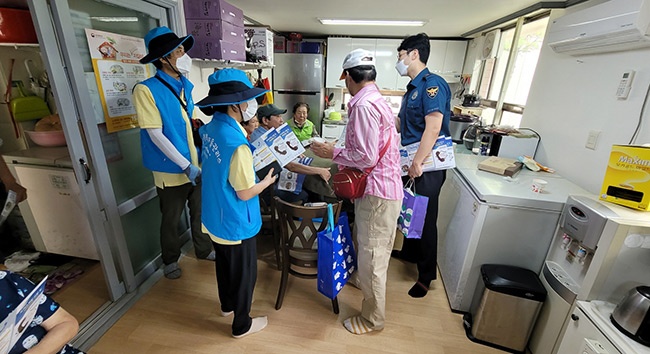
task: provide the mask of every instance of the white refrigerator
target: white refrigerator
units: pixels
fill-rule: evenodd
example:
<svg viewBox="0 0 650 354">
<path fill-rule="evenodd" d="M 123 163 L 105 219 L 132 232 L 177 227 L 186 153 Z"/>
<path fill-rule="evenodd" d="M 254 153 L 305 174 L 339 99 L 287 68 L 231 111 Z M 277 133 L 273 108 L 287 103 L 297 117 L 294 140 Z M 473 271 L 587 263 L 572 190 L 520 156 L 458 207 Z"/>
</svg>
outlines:
<svg viewBox="0 0 650 354">
<path fill-rule="evenodd" d="M 531 190 L 532 179 L 540 178 L 539 173 L 523 170 L 512 178 L 478 170 L 477 165 L 485 156 L 456 154 L 457 169 L 447 170 L 447 179 L 441 191 L 438 224 L 438 266 L 451 309 L 456 312 L 469 312 L 475 293 L 480 278 L 480 267 L 484 264 L 501 264 L 521 267 L 537 272 L 541 269 L 561 211 L 569 194 L 588 194 L 585 190 L 563 178 L 548 174 L 543 177 L 549 182 L 543 194 L 535 193 Z"/>
</svg>

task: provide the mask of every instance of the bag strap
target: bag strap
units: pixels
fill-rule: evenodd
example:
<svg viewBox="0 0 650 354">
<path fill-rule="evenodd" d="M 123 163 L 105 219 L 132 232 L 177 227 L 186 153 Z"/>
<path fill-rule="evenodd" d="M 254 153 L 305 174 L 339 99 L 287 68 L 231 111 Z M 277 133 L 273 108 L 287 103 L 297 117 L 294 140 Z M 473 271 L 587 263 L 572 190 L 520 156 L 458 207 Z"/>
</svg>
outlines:
<svg viewBox="0 0 650 354">
<path fill-rule="evenodd" d="M 4 102 L 7 106 L 9 113 L 10 118 L 14 129 L 14 133 L 16 138 L 20 138 L 20 132 L 12 110 L 11 103 L 12 83 L 13 67 L 14 69 L 15 60 L 13 57 L 10 61 L 10 66 L 9 70 L 8 79 L 5 95 L 5 102 Z"/>
<path fill-rule="evenodd" d="M 404 189 L 408 189 L 412 190 L 415 195 L 416 191 L 415 193 L 415 187 L 414 180 L 413 178 L 409 178 L 409 179 L 404 185 Z"/>
<path fill-rule="evenodd" d="M 153 76 L 158 80 L 170 90 L 178 100 L 181 105 L 186 112 L 188 116 L 188 119 L 192 119 L 190 112 L 189 112 L 186 104 L 185 103 L 176 92 L 171 85 L 157 76 Z"/>
<path fill-rule="evenodd" d="M 328 219 L 328 223 L 327 228 L 329 231 L 333 231 L 335 227 L 334 222 L 334 217 L 333 208 L 331 203 L 328 203 L 327 207 L 328 215 L 327 214 Z"/>
<path fill-rule="evenodd" d="M 380 154 L 377 163 L 373 167 L 366 169 L 365 173 L 368 174 L 370 174 L 376 167 L 379 163 L 379 162 L 385 154 L 387 151 L 389 146 L 390 146 L 392 138 L 392 134 L 390 134 L 388 140 L 380 152 Z"/>
</svg>

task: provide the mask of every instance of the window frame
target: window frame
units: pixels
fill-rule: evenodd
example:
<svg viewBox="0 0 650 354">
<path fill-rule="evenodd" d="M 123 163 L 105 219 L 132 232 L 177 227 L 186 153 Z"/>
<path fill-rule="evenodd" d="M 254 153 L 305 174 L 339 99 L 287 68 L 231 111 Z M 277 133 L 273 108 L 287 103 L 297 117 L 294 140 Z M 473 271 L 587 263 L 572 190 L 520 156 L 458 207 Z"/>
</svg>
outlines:
<svg viewBox="0 0 650 354">
<path fill-rule="evenodd" d="M 525 24 L 531 23 L 541 19 L 550 17 L 550 11 L 546 11 L 529 17 L 523 16 L 518 18 L 516 22 L 499 28 L 501 31 L 500 36 L 503 36 L 504 32 L 513 29 L 515 30 L 506 64 L 503 80 L 500 85 L 500 91 L 496 100 L 485 98 L 481 98 L 481 105 L 494 110 L 494 114 L 492 124 L 499 125 L 503 117 L 503 112 L 508 112 L 522 116 L 525 110 L 525 105 L 506 102 L 505 98 L 518 54 L 518 46 L 514 44 L 519 42 L 522 29 Z M 487 67 L 488 60 L 480 60 L 480 67 L 476 75 L 478 79 L 476 82 L 475 91 L 480 92 L 485 80 L 489 80 L 486 97 L 490 97 L 493 93 L 495 76 L 498 72 L 497 67 L 498 67 L 500 57 L 495 58 L 491 69 Z M 485 70 L 491 70 L 490 78 L 484 78 Z M 499 41 L 501 47 L 503 44 Z"/>
</svg>

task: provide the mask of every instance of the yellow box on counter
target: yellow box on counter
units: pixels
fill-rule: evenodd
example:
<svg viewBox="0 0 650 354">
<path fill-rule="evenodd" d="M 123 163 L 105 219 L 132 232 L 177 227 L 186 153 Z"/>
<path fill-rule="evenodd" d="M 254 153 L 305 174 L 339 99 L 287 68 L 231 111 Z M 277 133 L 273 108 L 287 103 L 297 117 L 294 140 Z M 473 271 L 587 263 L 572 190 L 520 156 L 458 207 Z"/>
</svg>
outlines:
<svg viewBox="0 0 650 354">
<path fill-rule="evenodd" d="M 650 147 L 629 145 L 613 145 L 600 194 L 600 199 L 632 208 L 646 211 L 650 210 Z"/>
</svg>

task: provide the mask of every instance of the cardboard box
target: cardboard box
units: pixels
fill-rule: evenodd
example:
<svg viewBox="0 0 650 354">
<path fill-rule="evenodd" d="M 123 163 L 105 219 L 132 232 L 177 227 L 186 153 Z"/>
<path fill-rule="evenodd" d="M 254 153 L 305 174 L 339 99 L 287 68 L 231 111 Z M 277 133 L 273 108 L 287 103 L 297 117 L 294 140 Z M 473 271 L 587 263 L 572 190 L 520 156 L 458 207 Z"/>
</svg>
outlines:
<svg viewBox="0 0 650 354">
<path fill-rule="evenodd" d="M 0 42 L 5 43 L 38 43 L 37 37 L 30 13 L 28 10 L 8 8 L 0 8 Z"/>
<path fill-rule="evenodd" d="M 244 28 L 236 26 L 230 23 L 220 20 L 206 20 L 186 19 L 186 25 L 187 33 L 193 35 L 197 39 L 201 38 L 205 39 L 222 40 L 229 42 L 236 43 L 244 41 Z"/>
<path fill-rule="evenodd" d="M 250 40 L 251 54 L 255 54 L 261 60 L 265 60 L 271 64 L 273 64 L 274 42 L 274 36 L 272 32 L 265 27 L 251 27 L 247 26 L 244 30 Z"/>
<path fill-rule="evenodd" d="M 274 53 L 285 53 L 286 51 L 286 38 L 282 36 L 276 36 L 278 35 L 274 36 Z"/>
<path fill-rule="evenodd" d="M 193 47 L 188 53 L 189 57 L 200 59 L 217 59 L 228 60 L 245 61 L 246 59 L 245 45 L 243 41 L 239 43 L 235 43 L 219 40 L 201 38 L 197 38 Z"/>
<path fill-rule="evenodd" d="M 286 52 L 289 53 L 300 53 L 300 47 L 301 41 L 287 41 L 287 48 Z"/>
<path fill-rule="evenodd" d="M 202 19 L 221 20 L 232 24 L 239 27 L 244 27 L 243 11 L 240 9 L 222 0 L 183 0 L 184 7 L 185 19 Z"/>
<path fill-rule="evenodd" d="M 481 116 L 482 114 L 483 108 L 479 107 L 467 107 L 457 105 L 453 107 L 453 111 L 452 113 L 456 115 L 472 115 Z"/>
<path fill-rule="evenodd" d="M 321 43 L 319 42 L 307 42 L 303 41 L 300 45 L 300 52 L 303 53 L 316 54 L 320 54 L 321 52 Z"/>
<path fill-rule="evenodd" d="M 650 210 L 650 147 L 627 145 L 613 145 L 600 194 L 600 199 L 632 208 L 646 211 Z"/>
<path fill-rule="evenodd" d="M 504 158 L 492 156 L 484 160 L 478 164 L 478 169 L 484 171 L 493 173 L 505 176 L 513 176 L 522 169 L 523 164 L 520 162 L 513 159 Z"/>
</svg>

